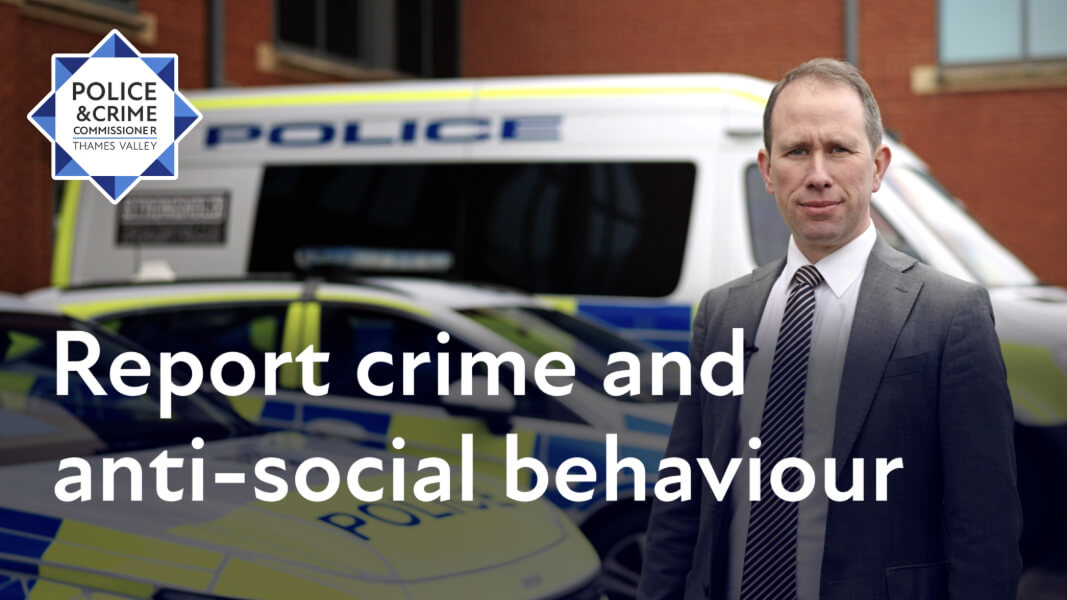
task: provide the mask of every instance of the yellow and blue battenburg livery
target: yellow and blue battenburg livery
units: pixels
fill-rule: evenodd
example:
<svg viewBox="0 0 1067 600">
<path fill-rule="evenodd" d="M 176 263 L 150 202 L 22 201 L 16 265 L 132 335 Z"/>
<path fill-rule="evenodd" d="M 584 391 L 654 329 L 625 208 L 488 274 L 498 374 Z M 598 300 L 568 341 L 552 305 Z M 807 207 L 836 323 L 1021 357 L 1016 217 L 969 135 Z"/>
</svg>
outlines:
<svg viewBox="0 0 1067 600">
<path fill-rule="evenodd" d="M 56 331 L 92 330 L 107 364 L 129 347 L 108 334 L 67 319 L 0 298 L 0 438 L 0 598 L 314 598 L 417 599 L 489 597 L 594 600 L 600 597 L 596 554 L 571 521 L 547 502 L 517 503 L 508 500 L 498 479 L 475 476 L 472 500 L 419 501 L 412 493 L 416 461 L 338 439 L 312 438 L 296 433 L 262 434 L 215 399 L 197 393 L 176 403 L 173 419 L 159 420 L 159 400 L 151 389 L 140 396 L 121 395 L 108 383 L 102 396 L 73 385 L 68 394 L 56 394 Z M 308 500 L 295 492 L 293 481 L 278 502 L 258 498 L 255 489 L 267 487 L 255 467 L 265 456 L 279 459 L 286 479 L 298 480 L 297 467 L 312 458 L 327 458 L 343 473 L 357 458 L 378 456 L 385 467 L 362 478 L 364 488 L 391 490 L 380 501 L 360 501 L 344 487 L 327 499 Z M 391 489 L 400 476 L 407 492 L 403 500 L 396 499 Z M 113 475 L 105 465 L 114 458 L 126 464 Z M 321 492 L 326 482 L 307 478 L 308 489 Z M 100 381 L 107 382 L 107 366 L 91 368 Z M 76 468 L 60 460 L 78 458 L 84 466 Z"/>
<path fill-rule="evenodd" d="M 679 381 L 676 373 L 666 372 L 662 391 L 654 391 L 647 372 L 638 393 L 612 398 L 602 390 L 611 354 L 624 351 L 640 359 L 648 372 L 649 347 L 628 340 L 599 325 L 554 309 L 550 304 L 527 295 L 492 288 L 399 277 L 375 277 L 356 283 L 253 281 L 148 284 L 55 290 L 32 295 L 33 300 L 55 306 L 70 314 L 90 318 L 152 350 L 193 352 L 206 362 L 226 352 L 243 352 L 258 363 L 264 352 L 290 352 L 294 357 L 310 345 L 331 355 L 314 373 L 316 384 L 330 384 L 329 394 L 318 397 L 303 393 L 300 372 L 279 372 L 277 394 L 266 395 L 261 387 L 230 401 L 240 415 L 271 430 L 299 430 L 351 438 L 371 447 L 384 448 L 397 436 L 407 441 L 403 454 L 459 459 L 461 434 L 472 433 L 476 471 L 504 477 L 506 431 L 518 434 L 518 454 L 535 458 L 547 467 L 550 479 L 561 464 L 575 456 L 589 460 L 602 475 L 606 459 L 606 434 L 618 434 L 618 456 L 639 459 L 648 474 L 656 473 L 666 447 Z M 640 544 L 647 520 L 649 501 L 638 501 L 631 470 L 620 471 L 618 500 L 608 501 L 603 475 L 594 483 L 575 485 L 575 490 L 592 491 L 592 500 L 575 503 L 550 484 L 545 495 L 580 525 L 602 556 L 615 561 L 607 586 L 617 592 L 632 595 L 641 564 Z M 416 371 L 411 394 L 401 394 L 399 361 L 403 353 L 450 353 L 453 382 L 463 352 L 513 353 L 524 358 L 525 394 L 513 394 L 513 370 L 506 367 L 501 377 L 503 394 L 512 404 L 504 409 L 485 406 L 457 406 L 438 392 L 433 370 Z M 531 374 L 536 360 L 551 351 L 564 351 L 576 363 L 571 393 L 556 398 L 541 391 Z M 395 366 L 377 365 L 370 374 L 380 382 L 397 381 L 396 393 L 377 398 L 356 386 L 355 370 L 360 359 L 372 352 L 387 352 L 395 358 Z M 523 471 L 524 490 L 532 484 L 532 472 Z M 446 345 L 437 340 L 442 330 L 450 335 Z M 649 492 L 656 480 L 650 477 L 642 485 Z"/>
</svg>

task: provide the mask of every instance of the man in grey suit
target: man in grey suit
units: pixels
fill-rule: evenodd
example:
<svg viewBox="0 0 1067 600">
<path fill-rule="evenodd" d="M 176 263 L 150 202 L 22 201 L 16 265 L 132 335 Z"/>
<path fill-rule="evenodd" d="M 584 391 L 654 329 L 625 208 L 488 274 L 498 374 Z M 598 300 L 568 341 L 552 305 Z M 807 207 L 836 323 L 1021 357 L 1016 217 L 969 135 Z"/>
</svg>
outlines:
<svg viewBox="0 0 1067 600">
<path fill-rule="evenodd" d="M 892 156 L 883 143 L 880 112 L 868 85 L 851 64 L 817 58 L 794 69 L 774 88 L 764 112 L 764 145 L 757 158 L 764 181 L 792 233 L 787 257 L 705 294 L 692 327 L 691 359 L 696 365 L 712 352 L 731 350 L 732 328 L 743 328 L 746 344 L 744 395 L 739 397 L 709 395 L 696 380 L 693 395 L 681 398 L 666 455 L 690 460 L 706 456 L 719 474 L 734 457 L 761 459 L 760 482 L 749 482 L 743 466 L 726 499 L 717 501 L 694 467 L 693 500 L 654 504 L 639 595 L 643 599 L 805 600 L 950 599 L 1014 599 L 1021 564 L 1017 548 L 1022 518 L 1015 486 L 1012 409 L 988 296 L 983 288 L 948 277 L 885 245 L 876 234 L 869 212 L 870 195 L 879 188 Z M 807 499 L 787 502 L 769 486 L 774 463 L 798 458 L 811 465 L 819 480 Z M 779 489 L 797 491 L 801 477 L 797 469 L 785 469 Z M 880 501 L 871 490 L 878 476 L 886 478 L 886 499 Z M 877 460 L 901 458 L 898 469 L 878 472 Z M 823 488 L 830 486 L 853 497 L 830 500 Z M 824 478 L 825 460 L 835 459 Z"/>
</svg>

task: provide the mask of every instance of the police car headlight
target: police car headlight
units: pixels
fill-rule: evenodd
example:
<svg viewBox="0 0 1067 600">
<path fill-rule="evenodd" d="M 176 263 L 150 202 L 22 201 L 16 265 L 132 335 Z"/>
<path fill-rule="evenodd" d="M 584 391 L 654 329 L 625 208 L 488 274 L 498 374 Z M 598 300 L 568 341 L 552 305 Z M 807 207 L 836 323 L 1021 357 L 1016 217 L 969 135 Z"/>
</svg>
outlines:
<svg viewBox="0 0 1067 600">
<path fill-rule="evenodd" d="M 227 600 L 224 597 L 180 590 L 162 589 L 152 596 L 153 600 Z"/>
</svg>

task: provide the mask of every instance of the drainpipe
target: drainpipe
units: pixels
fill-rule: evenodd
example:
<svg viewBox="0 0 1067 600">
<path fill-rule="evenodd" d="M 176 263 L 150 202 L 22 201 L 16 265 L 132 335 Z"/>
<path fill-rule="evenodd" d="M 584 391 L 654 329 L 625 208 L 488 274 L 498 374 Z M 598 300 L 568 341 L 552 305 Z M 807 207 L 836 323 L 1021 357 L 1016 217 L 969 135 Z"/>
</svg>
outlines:
<svg viewBox="0 0 1067 600">
<path fill-rule="evenodd" d="M 858 22 L 858 18 L 859 0 L 844 0 L 844 19 L 845 29 L 844 33 L 845 41 L 845 60 L 859 69 Z"/>
<path fill-rule="evenodd" d="M 225 54 L 224 50 L 225 14 L 225 0 L 211 0 L 209 5 L 208 26 L 208 50 L 209 86 L 213 88 L 223 87 L 225 83 Z"/>
</svg>

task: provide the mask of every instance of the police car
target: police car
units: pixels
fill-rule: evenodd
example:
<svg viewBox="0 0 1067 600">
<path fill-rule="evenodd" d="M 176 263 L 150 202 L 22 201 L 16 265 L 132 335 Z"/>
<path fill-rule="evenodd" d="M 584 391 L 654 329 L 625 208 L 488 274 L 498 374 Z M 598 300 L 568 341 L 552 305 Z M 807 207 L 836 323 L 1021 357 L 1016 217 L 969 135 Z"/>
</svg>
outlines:
<svg viewBox="0 0 1067 600">
<path fill-rule="evenodd" d="M 261 598 L 364 598 L 387 599 L 491 598 L 599 599 L 596 554 L 571 522 L 547 502 L 517 503 L 508 501 L 499 482 L 477 477 L 473 501 L 423 502 L 416 500 L 363 502 L 343 493 L 315 503 L 291 492 L 279 501 L 256 500 L 251 485 L 236 485 L 234 478 L 254 478 L 253 465 L 263 457 L 275 457 L 292 466 L 316 456 L 343 465 L 357 457 L 378 456 L 387 467 L 378 478 L 396 476 L 388 467 L 396 457 L 341 440 L 286 433 L 262 434 L 214 396 L 197 393 L 174 403 L 172 419 L 159 419 L 159 400 L 153 386 L 139 395 L 119 394 L 110 384 L 106 364 L 131 348 L 126 342 L 89 325 L 0 296 L 0 538 L 0 598 L 156 598 L 160 599 Z M 90 332 L 99 344 L 100 356 L 91 372 L 104 385 L 104 396 L 72 383 L 65 395 L 57 394 L 58 332 Z M 74 490 L 67 482 L 67 460 L 80 461 L 92 471 L 91 484 Z M 157 460 L 187 460 L 161 481 Z M 126 462 L 127 469 L 108 472 L 107 461 Z M 80 499 L 67 498 L 69 493 L 88 494 Z M 191 465 L 200 458 L 202 473 Z"/>
<path fill-rule="evenodd" d="M 505 431 L 519 434 L 518 455 L 538 458 L 551 472 L 570 457 L 585 457 L 599 468 L 605 461 L 605 433 L 618 433 L 618 454 L 640 460 L 648 473 L 656 473 L 674 412 L 671 373 L 656 394 L 646 382 L 641 393 L 611 398 L 599 390 L 612 352 L 626 352 L 645 358 L 650 350 L 596 325 L 564 313 L 528 295 L 473 285 L 404 277 L 372 277 L 357 283 L 333 283 L 313 278 L 302 281 L 245 281 L 143 284 L 43 290 L 28 297 L 90 320 L 157 351 L 189 351 L 207 362 L 226 352 L 240 352 L 261 363 L 264 352 L 289 352 L 295 357 L 310 345 L 330 358 L 314 368 L 315 384 L 330 386 L 327 396 L 304 394 L 299 365 L 285 365 L 278 371 L 277 394 L 247 394 L 232 400 L 236 409 L 248 419 L 274 429 L 295 429 L 344 436 L 382 447 L 396 436 L 406 440 L 405 451 L 424 455 L 457 456 L 461 432 L 474 433 L 476 469 L 504 477 Z M 571 502 L 551 486 L 546 495 L 581 525 L 604 561 L 604 583 L 613 597 L 633 597 L 641 565 L 641 544 L 650 502 L 635 500 L 631 471 L 621 471 L 618 498 L 609 502 L 601 477 L 591 502 Z M 434 369 L 415 370 L 410 393 L 400 393 L 402 353 L 437 354 L 443 350 L 456 357 L 463 352 L 516 353 L 525 358 L 526 372 L 517 373 L 507 364 L 500 370 L 501 393 L 495 397 L 439 394 Z M 559 350 L 575 359 L 574 388 L 564 397 L 543 393 L 529 373 L 539 356 Z M 376 383 L 396 382 L 395 392 L 379 398 L 364 392 L 357 384 L 356 365 L 374 351 L 397 357 L 394 365 L 375 364 L 367 375 Z M 514 375 L 525 381 L 524 394 L 514 393 Z M 450 378 L 458 378 L 459 359 L 452 359 Z M 440 332 L 448 333 L 448 343 L 441 344 Z"/>
</svg>

